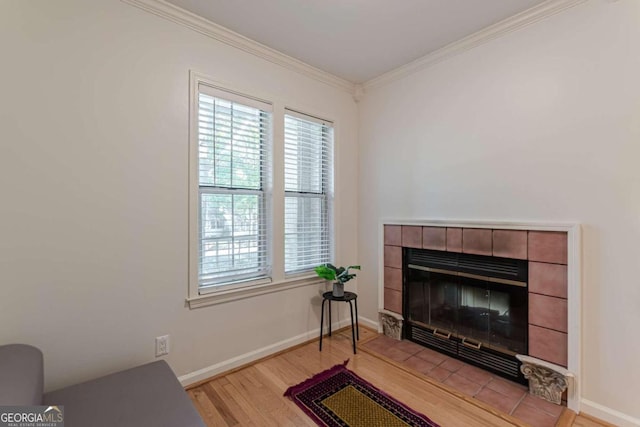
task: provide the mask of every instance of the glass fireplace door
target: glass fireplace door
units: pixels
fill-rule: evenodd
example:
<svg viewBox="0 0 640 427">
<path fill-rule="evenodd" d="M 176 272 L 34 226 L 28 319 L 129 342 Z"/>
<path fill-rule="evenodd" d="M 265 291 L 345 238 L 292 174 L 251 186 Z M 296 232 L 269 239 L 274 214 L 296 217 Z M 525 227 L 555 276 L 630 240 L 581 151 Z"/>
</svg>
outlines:
<svg viewBox="0 0 640 427">
<path fill-rule="evenodd" d="M 408 282 L 409 292 L 408 306 L 409 320 L 438 329 L 445 334 L 454 333 L 458 319 L 459 291 L 458 277 L 439 273 L 416 270 L 411 270 Z"/>
<path fill-rule="evenodd" d="M 457 275 L 414 269 L 409 269 L 407 306 L 408 320 L 436 330 L 435 335 L 444 338 L 452 337 L 457 338 L 465 345 L 476 348 L 485 347 L 509 353 L 527 353 L 527 305 L 526 288 Z"/>
<path fill-rule="evenodd" d="M 481 342 L 486 343 L 489 338 L 489 327 L 491 315 L 495 315 L 490 308 L 491 298 L 491 294 L 486 281 L 462 277 L 460 277 L 460 286 L 459 327 L 457 331 L 461 339 L 465 339 L 469 344 L 474 345 Z"/>
<path fill-rule="evenodd" d="M 498 349 L 503 349 L 515 353 L 527 354 L 527 331 L 528 327 L 527 310 L 527 301 L 526 288 L 512 285 L 504 285 L 492 283 L 490 291 L 490 310 L 493 316 L 490 316 L 489 333 L 488 341 L 491 346 Z"/>
<path fill-rule="evenodd" d="M 441 335 L 456 334 L 456 327 L 458 320 L 459 293 L 458 288 L 458 277 L 437 273 L 429 273 L 429 279 L 430 316 L 428 324 L 433 327 L 438 329 Z"/>
</svg>

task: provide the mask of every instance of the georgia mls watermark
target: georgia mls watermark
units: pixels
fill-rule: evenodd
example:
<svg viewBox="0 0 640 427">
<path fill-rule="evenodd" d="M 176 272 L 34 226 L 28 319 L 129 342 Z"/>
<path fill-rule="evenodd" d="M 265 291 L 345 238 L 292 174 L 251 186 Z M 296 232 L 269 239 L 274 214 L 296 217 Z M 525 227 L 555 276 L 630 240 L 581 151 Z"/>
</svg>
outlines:
<svg viewBox="0 0 640 427">
<path fill-rule="evenodd" d="M 64 406 L 0 406 L 0 427 L 64 427 Z"/>
</svg>

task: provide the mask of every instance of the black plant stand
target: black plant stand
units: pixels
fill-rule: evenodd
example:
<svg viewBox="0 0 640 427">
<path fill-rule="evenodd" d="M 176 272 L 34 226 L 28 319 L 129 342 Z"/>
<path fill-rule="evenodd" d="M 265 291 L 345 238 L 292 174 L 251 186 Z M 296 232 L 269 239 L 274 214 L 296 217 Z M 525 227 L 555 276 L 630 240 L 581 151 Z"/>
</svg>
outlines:
<svg viewBox="0 0 640 427">
<path fill-rule="evenodd" d="M 323 328 L 324 324 L 324 312 L 325 302 L 329 301 L 328 308 L 328 325 L 329 331 L 328 335 L 331 336 L 331 301 L 348 302 L 350 309 L 351 323 L 353 346 L 353 351 L 356 355 L 356 340 L 359 340 L 358 310 L 357 307 L 357 294 L 352 292 L 345 291 L 343 296 L 338 297 L 333 295 L 332 292 L 325 292 L 323 295 L 321 314 L 321 324 L 320 331 L 319 350 L 322 351 Z M 354 322 L 354 312 L 353 307 L 355 304 L 355 325 Z"/>
</svg>

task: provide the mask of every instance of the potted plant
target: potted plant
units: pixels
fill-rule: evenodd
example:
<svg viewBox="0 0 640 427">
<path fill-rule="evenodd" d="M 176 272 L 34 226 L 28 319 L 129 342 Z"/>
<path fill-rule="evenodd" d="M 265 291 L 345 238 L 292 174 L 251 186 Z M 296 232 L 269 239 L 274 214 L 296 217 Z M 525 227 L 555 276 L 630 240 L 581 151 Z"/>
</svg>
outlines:
<svg viewBox="0 0 640 427">
<path fill-rule="evenodd" d="M 361 270 L 359 265 L 344 267 L 336 267 L 333 265 L 328 263 L 319 266 L 315 268 L 315 271 L 318 276 L 324 279 L 333 281 L 333 296 L 340 297 L 344 296 L 344 284 L 355 277 L 356 277 L 356 273 L 350 273 L 349 270 L 354 269 Z"/>
</svg>

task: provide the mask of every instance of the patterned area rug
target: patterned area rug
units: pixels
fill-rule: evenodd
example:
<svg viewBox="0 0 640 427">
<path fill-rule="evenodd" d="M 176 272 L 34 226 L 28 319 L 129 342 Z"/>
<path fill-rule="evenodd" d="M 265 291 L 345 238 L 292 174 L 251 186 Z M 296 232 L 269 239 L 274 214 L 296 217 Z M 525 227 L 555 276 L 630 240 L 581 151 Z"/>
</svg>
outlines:
<svg viewBox="0 0 640 427">
<path fill-rule="evenodd" d="M 297 385 L 291 387 L 283 394 L 290 398 L 310 417 L 320 426 L 383 427 L 409 426 L 432 427 L 438 427 L 438 425 L 425 416 L 413 410 L 389 396 L 346 368 L 347 360 L 343 364 L 335 366 Z"/>
</svg>

